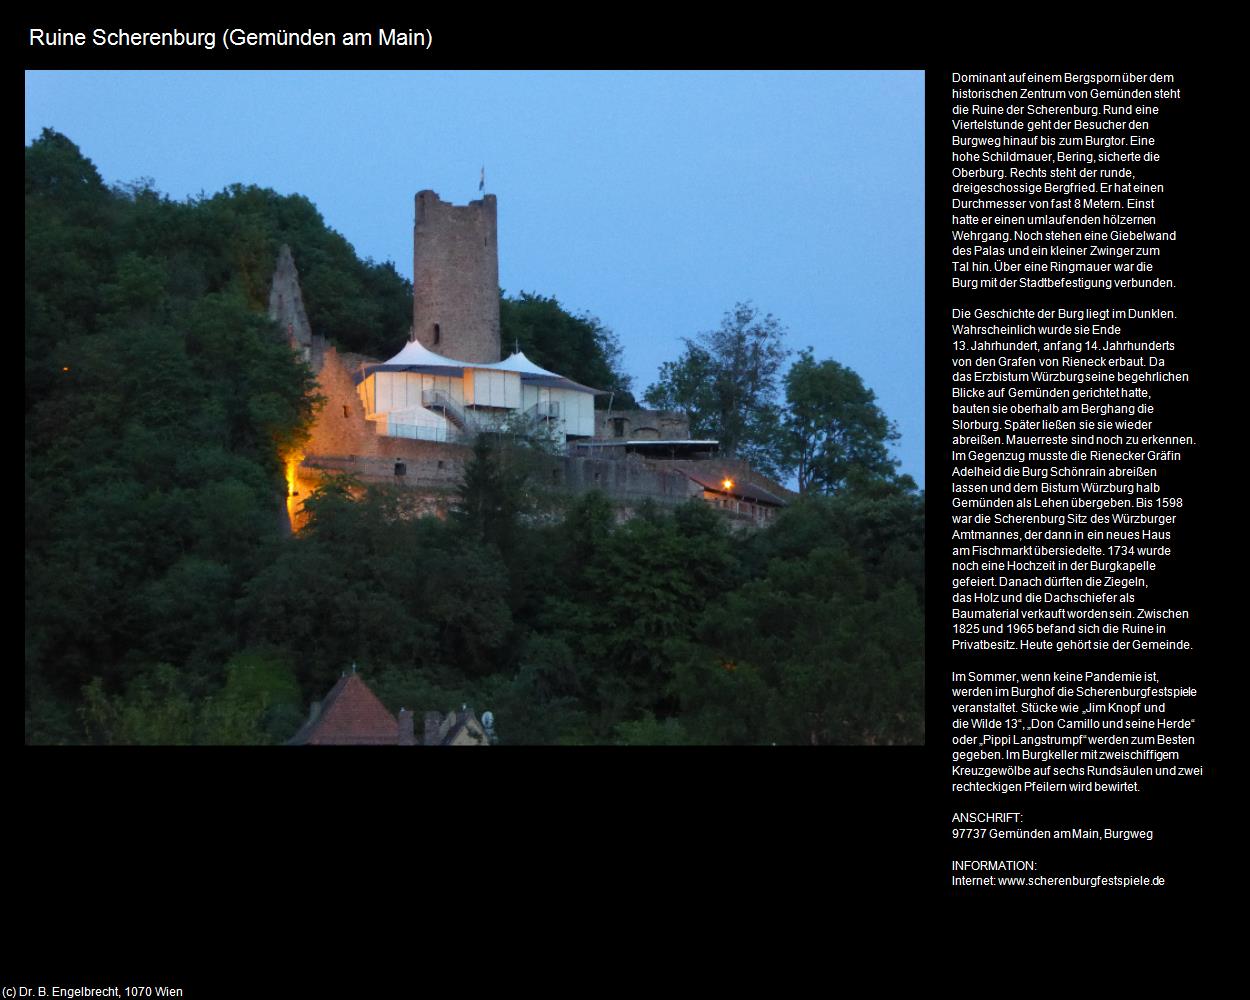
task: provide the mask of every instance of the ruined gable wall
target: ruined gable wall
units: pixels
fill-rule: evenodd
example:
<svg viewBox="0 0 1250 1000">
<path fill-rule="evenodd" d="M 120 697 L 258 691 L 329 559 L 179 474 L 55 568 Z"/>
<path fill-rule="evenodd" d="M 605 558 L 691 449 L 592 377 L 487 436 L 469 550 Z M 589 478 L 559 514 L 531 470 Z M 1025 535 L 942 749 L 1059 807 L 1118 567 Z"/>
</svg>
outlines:
<svg viewBox="0 0 1250 1000">
<path fill-rule="evenodd" d="M 298 272 L 289 246 L 284 244 L 280 250 L 271 284 L 268 306 L 268 314 L 280 327 L 288 342 L 312 368 L 315 373 L 319 371 L 328 345 L 324 338 L 313 333 L 304 306 Z"/>
</svg>

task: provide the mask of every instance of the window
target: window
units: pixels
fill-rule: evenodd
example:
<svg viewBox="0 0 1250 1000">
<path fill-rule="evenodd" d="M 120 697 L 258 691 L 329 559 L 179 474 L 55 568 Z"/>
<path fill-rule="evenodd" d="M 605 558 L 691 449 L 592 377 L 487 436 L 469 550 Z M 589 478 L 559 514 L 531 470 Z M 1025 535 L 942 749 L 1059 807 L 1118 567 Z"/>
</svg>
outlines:
<svg viewBox="0 0 1250 1000">
<path fill-rule="evenodd" d="M 348 419 L 350 415 L 349 412 L 349 408 L 347 404 L 342 404 L 343 417 Z"/>
<path fill-rule="evenodd" d="M 433 343 L 437 345 L 441 340 L 441 331 L 440 324 L 434 322 L 433 327 Z"/>
</svg>

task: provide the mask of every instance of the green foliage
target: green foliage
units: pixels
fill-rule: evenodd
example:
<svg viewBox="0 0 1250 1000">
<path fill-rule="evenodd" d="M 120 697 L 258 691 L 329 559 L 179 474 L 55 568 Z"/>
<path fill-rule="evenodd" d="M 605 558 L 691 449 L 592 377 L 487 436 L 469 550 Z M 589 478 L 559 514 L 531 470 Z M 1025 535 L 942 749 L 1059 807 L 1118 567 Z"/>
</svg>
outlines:
<svg viewBox="0 0 1250 1000">
<path fill-rule="evenodd" d="M 229 690 L 197 694 L 172 665 L 163 663 L 133 678 L 124 695 L 109 696 L 101 679 L 95 678 L 84 688 L 81 714 L 88 742 L 115 745 L 246 745 L 267 742 L 264 720 L 267 703 L 264 697 L 252 697 Z"/>
<path fill-rule="evenodd" d="M 569 564 L 565 590 L 552 593 L 539 620 L 553 634 L 562 638 L 578 664 L 576 684 L 565 679 L 561 691 L 577 694 L 596 710 L 598 732 L 608 739 L 614 726 L 646 710 L 667 716 L 677 708 L 668 690 L 680 645 L 691 637 L 702 609 L 738 583 L 726 529 L 720 519 L 702 503 L 692 502 L 668 516 L 653 508 L 612 531 L 604 521 L 600 499 L 587 499 L 573 513 L 566 558 L 578 557 Z"/>
<path fill-rule="evenodd" d="M 59 340 L 77 337 L 92 330 L 101 302 L 103 285 L 112 273 L 114 250 L 109 238 L 118 212 L 94 165 L 65 137 L 47 128 L 25 151 L 25 365 L 27 410 L 57 384 L 61 365 L 55 356 Z"/>
<path fill-rule="evenodd" d="M 695 435 L 717 437 L 761 468 L 768 434 L 809 435 L 804 496 L 763 532 L 731 535 L 712 507 L 696 500 L 670 509 L 644 503 L 628 520 L 599 492 L 556 501 L 545 489 L 553 459 L 524 427 L 480 437 L 449 518 L 419 517 L 405 491 L 330 477 L 306 499 L 307 527 L 292 538 L 284 530 L 282 456 L 300 445 L 315 405 L 311 377 L 262 314 L 279 242 L 293 246 L 313 326 L 349 349 L 385 356 L 403 341 L 412 290 L 388 267 L 360 261 L 306 199 L 242 186 L 184 204 L 170 202 L 145 181 L 110 190 L 69 139 L 48 130 L 26 150 L 25 731 L 28 743 L 284 743 L 348 665 L 357 661 L 386 706 L 422 714 L 465 704 L 494 711 L 503 744 L 878 743 L 922 741 L 924 499 L 881 455 L 892 434 L 854 373 L 803 354 L 787 379 L 794 411 L 781 427 L 775 407 L 777 366 L 784 355 L 779 324 L 744 304 L 665 369 L 648 402 L 691 410 Z M 632 403 L 613 336 L 591 317 L 571 317 L 552 298 L 503 299 L 505 344 L 514 336 L 533 360 Z"/>
<path fill-rule="evenodd" d="M 217 686 L 239 636 L 236 604 L 244 584 L 269 558 L 280 516 L 281 452 L 301 441 L 313 410 L 312 377 L 283 344 L 269 321 L 248 304 L 245 279 L 229 263 L 244 256 L 250 234 L 208 203 L 174 204 L 142 183 L 115 190 L 106 189 L 94 167 L 67 138 L 49 130 L 26 149 L 26 666 L 28 718 L 53 721 L 93 677 L 100 678 L 102 698 L 128 688 L 150 663 L 165 661 L 190 685 L 215 676 Z M 154 680 L 138 701 L 155 704 L 160 684 Z M 42 721 L 35 727 L 54 739 L 62 729 Z"/>
<path fill-rule="evenodd" d="M 717 416 L 718 408 L 715 390 L 717 365 L 709 352 L 697 344 L 687 342 L 684 353 L 678 361 L 662 363 L 658 381 L 647 389 L 643 399 L 648 405 L 661 410 L 676 410 L 685 412 L 689 416 L 691 436 L 698 439 L 715 439 L 721 430 Z"/>
<path fill-rule="evenodd" d="M 482 433 L 475 438 L 472 457 L 466 465 L 464 476 L 457 492 L 457 502 L 453 515 L 455 522 L 467 536 L 477 542 L 492 545 L 506 556 L 512 553 L 519 518 L 524 508 L 524 470 L 517 467 L 515 452 L 494 436 Z"/>
<path fill-rule="evenodd" d="M 792 506 L 755 541 L 747 560 L 752 579 L 705 614 L 686 662 L 679 668 L 676 689 L 693 730 L 704 738 L 718 741 L 822 743 L 920 743 L 924 740 L 923 689 L 924 663 L 923 594 L 924 511 L 922 498 L 904 489 L 888 485 L 831 499 L 812 496 Z"/>
<path fill-rule="evenodd" d="M 875 397 L 857 373 L 832 360 L 817 362 L 808 347 L 784 374 L 785 406 L 778 401 L 780 369 L 789 352 L 784 347 L 785 330 L 774 316 L 763 315 L 750 303 L 738 303 L 723 319 L 720 328 L 686 340 L 680 359 L 662 364 L 657 382 L 648 388 L 643 398 L 652 407 L 685 411 L 694 437 L 718 439 L 723 453 L 747 459 L 755 469 L 777 478 L 796 475 L 800 492 L 834 492 L 873 480 L 894 478 L 898 462 L 889 455 L 889 446 L 899 438 L 898 431 L 876 404 Z"/>
<path fill-rule="evenodd" d="M 496 738 L 501 745 L 541 745 L 574 744 L 584 742 L 589 726 L 587 710 L 576 697 L 545 691 L 532 663 L 525 663 L 516 675 L 499 674 L 484 678 L 468 693 L 467 700 L 471 705 L 480 706 L 479 716 L 489 708 L 495 715 Z M 528 660 L 536 655 L 536 651 L 532 646 L 525 655 Z"/>
<path fill-rule="evenodd" d="M 453 668 L 469 676 L 490 672 L 506 659 L 511 622 L 507 573 L 494 546 L 470 538 L 435 518 L 412 518 L 401 491 L 376 488 L 355 499 L 350 482 L 334 479 L 316 491 L 305 504 L 311 520 L 246 587 L 241 607 L 253 641 L 270 643 L 289 652 L 309 698 L 328 688 L 346 665 L 353 662 L 437 671 Z"/>
<path fill-rule="evenodd" d="M 843 546 L 824 546 L 799 559 L 771 563 L 763 579 L 747 584 L 704 622 L 703 638 L 729 662 L 753 668 L 769 690 L 765 703 L 765 733 L 778 742 L 822 744 L 835 743 L 919 742 L 923 737 L 923 631 L 920 607 L 905 583 L 874 589 L 851 553 Z"/>
<path fill-rule="evenodd" d="M 785 376 L 786 406 L 782 432 L 778 438 L 783 464 L 795 470 L 800 492 L 835 492 L 854 482 L 893 477 L 898 462 L 889 456 L 888 445 L 900 438 L 897 430 L 875 403 L 875 394 L 865 386 L 859 374 L 832 360 L 816 362 L 810 348 L 804 350 Z"/>
<path fill-rule="evenodd" d="M 771 457 L 777 416 L 775 401 L 779 371 L 788 353 L 784 346 L 785 330 L 775 316 L 761 313 L 751 302 L 739 302 L 724 315 L 720 327 L 683 340 L 686 348 L 680 360 L 662 365 L 658 382 L 647 389 L 644 398 L 651 406 L 685 411 L 690 416 L 692 436 L 718 439 L 723 454 L 745 457 L 763 471 L 775 471 Z"/>
<path fill-rule="evenodd" d="M 622 369 L 622 351 L 618 338 L 596 318 L 585 314 L 571 315 L 555 299 L 524 292 L 517 298 L 501 297 L 501 342 L 506 355 L 516 346 L 539 366 L 558 372 L 576 382 L 614 394 L 613 405 L 617 409 L 636 406 L 631 390 L 631 379 Z M 605 408 L 609 397 L 596 397 L 596 407 Z"/>
<path fill-rule="evenodd" d="M 673 718 L 658 720 L 648 711 L 638 720 L 620 723 L 614 728 L 618 744 L 629 746 L 674 746 L 689 745 L 693 742 L 679 719 Z"/>
<path fill-rule="evenodd" d="M 752 664 L 740 662 L 707 646 L 691 643 L 675 665 L 672 690 L 682 708 L 681 716 L 693 742 L 702 744 L 746 745 L 775 741 L 768 722 L 768 711 L 773 691 Z"/>
<path fill-rule="evenodd" d="M 246 649 L 235 655 L 226 665 L 225 704 L 250 705 L 260 713 L 260 721 L 268 743 L 282 743 L 295 734 L 303 720 L 302 695 L 294 669 L 283 652 L 277 648 Z"/>
<path fill-rule="evenodd" d="M 923 496 L 907 481 L 878 481 L 867 483 L 833 497 L 809 496 L 790 506 L 767 532 L 758 536 L 753 558 L 794 559 L 834 539 L 840 540 L 856 557 L 869 573 L 869 580 L 906 581 L 913 585 L 918 598 L 923 599 L 924 582 L 925 505 Z"/>
<path fill-rule="evenodd" d="M 455 679 L 437 671 L 390 667 L 366 679 L 370 688 L 390 711 L 397 714 L 401 708 L 413 712 L 416 717 L 415 723 L 416 735 L 420 740 L 425 711 L 446 712 L 450 706 L 458 706 L 472 700 L 467 686 L 457 683 Z"/>
<path fill-rule="evenodd" d="M 348 241 L 328 227 L 312 202 L 300 195 L 282 196 L 268 189 L 236 184 L 196 206 L 204 211 L 214 242 L 218 272 L 223 278 L 228 275 L 253 309 L 265 307 L 276 254 L 283 243 L 289 244 L 300 274 L 301 289 L 311 325 L 319 333 L 346 350 L 378 357 L 387 357 L 404 344 L 411 321 L 412 283 L 401 277 L 390 262 L 361 261 Z"/>
</svg>

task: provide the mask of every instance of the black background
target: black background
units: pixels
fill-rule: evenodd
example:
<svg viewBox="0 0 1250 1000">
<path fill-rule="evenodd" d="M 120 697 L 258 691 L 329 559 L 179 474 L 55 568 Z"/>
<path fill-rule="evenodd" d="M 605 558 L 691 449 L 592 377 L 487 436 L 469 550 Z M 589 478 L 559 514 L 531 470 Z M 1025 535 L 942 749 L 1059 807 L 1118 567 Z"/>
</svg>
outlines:
<svg viewBox="0 0 1250 1000">
<path fill-rule="evenodd" d="M 951 71 L 1162 69 L 1176 74 L 1186 96 L 1173 116 L 1186 134 L 1165 138 L 1166 204 L 1182 234 L 1168 264 L 1184 321 L 1172 325 L 1193 379 L 1183 429 L 1204 443 L 1183 464 L 1185 511 L 1176 555 L 1162 572 L 1193 614 L 1198 656 L 1185 658 L 1186 677 L 1202 687 L 1200 743 L 1209 773 L 1202 781 L 1141 795 L 1142 819 L 1117 796 L 1114 826 L 1152 825 L 1158 832 L 1147 868 L 1168 874 L 1168 903 L 1214 891 L 1224 838 L 1218 712 L 1227 713 L 1235 660 L 1220 655 L 1216 595 L 1226 586 L 1215 551 L 1236 560 L 1236 538 L 1225 538 L 1213 483 L 1224 397 L 1213 381 L 1239 324 L 1222 302 L 1204 248 L 1219 223 L 1206 207 L 1222 176 L 1207 176 L 1207 126 L 1219 97 L 1204 73 L 1166 38 L 1082 37 L 1065 50 L 1010 32 L 974 40 L 951 26 L 824 29 L 806 18 L 679 23 L 652 14 L 604 9 L 593 20 L 487 16 L 321 16 L 239 21 L 227 15 L 152 24 L 132 15 L 83 17 L 81 28 L 319 27 L 368 30 L 379 24 L 433 28 L 436 49 L 250 51 L 30 50 L 26 27 L 76 27 L 60 14 L 22 26 L 22 59 L 28 68 L 918 68 L 926 70 L 926 281 L 929 531 L 927 748 L 509 749 L 482 755 L 446 755 L 429 767 L 371 747 L 297 755 L 269 750 L 23 748 L 10 827 L 22 871 L 20 955 L 24 974 L 105 981 L 160 969 L 201 996 L 215 995 L 250 951 L 278 982 L 332 976 L 333 957 L 320 943 L 359 946 L 382 923 L 414 943 L 414 954 L 366 962 L 368 971 L 430 983 L 453 982 L 456 944 L 429 954 L 415 942 L 450 938 L 473 951 L 479 934 L 547 934 L 553 950 L 529 953 L 538 966 L 584 937 L 650 957 L 707 935 L 717 944 L 715 965 L 751 960 L 776 929 L 814 934 L 826 950 L 835 925 L 871 918 L 887 935 L 931 913 L 1033 911 L 1045 900 L 1036 890 L 980 897 L 950 888 L 950 814 L 975 802 L 949 793 L 949 513 L 945 472 L 949 465 L 949 84 Z M 1069 914 L 1088 905 L 1089 895 L 1065 890 L 1043 894 Z M 1101 890 L 1096 899 L 1134 904 L 1142 890 Z M 1183 664 L 1177 658 L 1158 663 L 1176 683 Z M 382 917 L 382 904 L 399 907 L 404 925 Z M 993 666 L 984 656 L 962 658 L 962 668 Z"/>
<path fill-rule="evenodd" d="M 931 65 L 927 79 L 928 351 L 929 565 L 931 602 L 927 619 L 930 753 L 935 785 L 950 785 L 948 680 L 952 670 L 1049 669 L 1114 671 L 1159 670 L 1161 683 L 1171 686 L 1195 685 L 1198 698 L 1171 701 L 1169 715 L 1198 718 L 1196 749 L 1182 747 L 1184 765 L 1206 764 L 1202 779 L 1144 779 L 1139 793 L 1011 795 L 947 793 L 943 832 L 950 842 L 950 815 L 959 810 L 1021 810 L 1027 826 L 1155 829 L 1154 842 L 1091 843 L 1008 841 L 981 850 L 966 844 L 948 849 L 949 857 L 1037 857 L 1041 874 L 1163 874 L 1168 881 L 1166 888 L 1026 889 L 1025 896 L 1077 901 L 1110 897 L 1164 906 L 1210 893 L 1218 884 L 1218 786 L 1222 777 L 1218 715 L 1232 696 L 1216 589 L 1227 586 L 1214 554 L 1228 547 L 1222 502 L 1216 497 L 1213 460 L 1220 453 L 1222 382 L 1228 374 L 1227 338 L 1210 256 L 1212 219 L 1205 216 L 1214 179 L 1208 172 L 1219 141 L 1208 120 L 1219 99 L 1208 79 L 1180 54 L 1126 54 L 1110 48 L 1082 58 L 971 56 L 939 69 Z M 1191 621 L 1170 623 L 1167 638 L 1186 638 L 1197 648 L 1183 653 L 1072 653 L 1019 657 L 989 652 L 950 654 L 949 520 L 950 420 L 950 316 L 954 305 L 1172 306 L 1177 321 L 1123 324 L 1128 339 L 1173 339 L 1178 346 L 1168 365 L 1191 372 L 1189 384 L 1150 385 L 1157 433 L 1194 435 L 1199 445 L 1185 448 L 1182 462 L 1163 465 L 1162 495 L 1182 495 L 1186 504 L 1173 533 L 1173 555 L 1163 558 L 1138 599 L 1139 606 L 1188 608 Z M 1159 229 L 1178 231 L 1178 242 L 1166 246 L 1154 273 L 1175 279 L 1177 287 L 1169 290 L 962 290 L 949 287 L 951 72 L 1169 72 L 1184 95 L 1179 102 L 1164 102 L 1149 131 L 1161 156 L 1159 164 L 1135 169 L 1138 179 L 1167 185 L 1159 200 Z M 947 896 L 1002 900 L 1001 889 L 948 888 Z"/>
</svg>

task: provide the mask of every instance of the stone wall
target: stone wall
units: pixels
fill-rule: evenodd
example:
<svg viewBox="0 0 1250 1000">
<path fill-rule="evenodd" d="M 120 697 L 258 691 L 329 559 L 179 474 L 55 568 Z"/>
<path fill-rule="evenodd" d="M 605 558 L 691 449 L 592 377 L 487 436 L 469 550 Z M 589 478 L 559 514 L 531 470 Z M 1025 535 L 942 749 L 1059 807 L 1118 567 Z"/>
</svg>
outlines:
<svg viewBox="0 0 1250 1000">
<path fill-rule="evenodd" d="M 470 450 L 459 446 L 402 439 L 383 439 L 388 443 L 392 441 L 398 446 L 386 455 L 370 456 L 343 456 L 310 454 L 305 457 L 299 469 L 318 475 L 344 474 L 353 476 L 363 483 L 393 484 L 419 489 L 454 490 L 463 478 L 465 466 L 471 454 Z M 423 449 L 435 449 L 433 453 L 420 454 Z"/>
<path fill-rule="evenodd" d="M 629 410 L 595 411 L 595 429 L 594 434 L 595 438 L 637 440 L 682 440 L 690 438 L 689 421 L 685 413 L 678 411 L 663 411 L 637 409 Z"/>
<path fill-rule="evenodd" d="M 678 470 L 659 466 L 636 458 L 617 460 L 567 457 L 559 460 L 558 474 L 552 473 L 552 487 L 572 493 L 582 493 L 598 489 L 615 501 L 635 503 L 650 499 L 660 503 L 680 503 L 702 494 L 702 490 Z"/>
<path fill-rule="evenodd" d="M 450 508 L 473 451 L 465 446 L 383 437 L 379 451 L 373 455 L 308 453 L 296 471 L 295 487 L 299 504 L 324 480 L 336 474 L 350 475 L 366 486 L 373 484 L 398 486 L 413 492 L 415 512 L 443 515 Z M 702 495 L 702 490 L 676 468 L 657 465 L 639 459 L 611 460 L 561 456 L 527 456 L 529 483 L 534 490 L 555 497 L 577 495 L 596 490 L 603 492 L 616 506 L 631 510 L 647 500 L 667 505 L 679 504 Z"/>
<path fill-rule="evenodd" d="M 325 350 L 323 363 L 318 374 L 318 391 L 326 400 L 316 415 L 308 444 L 304 448 L 305 455 L 315 454 L 344 456 L 353 455 L 371 456 L 379 454 L 379 441 L 373 424 L 365 418 L 365 411 L 355 387 L 352 375 L 334 346 Z"/>
<path fill-rule="evenodd" d="M 308 320 L 302 296 L 297 269 L 289 246 L 284 244 L 280 249 L 271 285 L 268 309 L 269 316 L 277 323 L 285 334 L 288 342 L 312 368 L 315 373 L 320 370 L 327 344 L 324 338 L 313 333 Z"/>
<path fill-rule="evenodd" d="M 424 190 L 415 195 L 413 328 L 415 339 L 436 353 L 463 361 L 492 362 L 501 360 L 496 197 L 490 194 L 463 207 L 442 202 L 434 191 Z"/>
<path fill-rule="evenodd" d="M 289 505 L 290 524 L 298 531 L 307 521 L 302 505 L 314 491 L 334 475 L 349 474 L 361 482 L 366 488 L 371 485 L 396 485 L 406 488 L 404 507 L 410 517 L 428 516 L 447 517 L 456 499 L 455 488 L 460 480 L 436 480 L 419 477 L 410 482 L 394 475 L 394 463 L 376 463 L 314 459 L 307 459 L 297 469 L 294 485 L 296 492 Z"/>
</svg>

